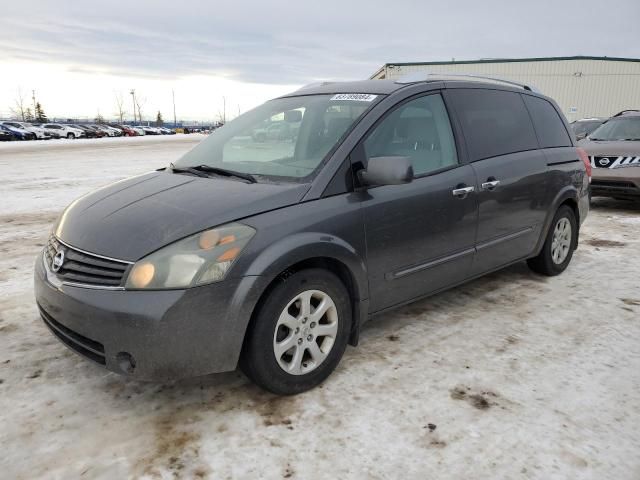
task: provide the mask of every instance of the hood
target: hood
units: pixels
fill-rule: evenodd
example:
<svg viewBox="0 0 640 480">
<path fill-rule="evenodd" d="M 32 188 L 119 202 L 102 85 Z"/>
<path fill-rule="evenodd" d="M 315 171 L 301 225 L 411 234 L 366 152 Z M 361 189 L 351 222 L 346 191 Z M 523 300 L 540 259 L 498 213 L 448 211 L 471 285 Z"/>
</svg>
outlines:
<svg viewBox="0 0 640 480">
<path fill-rule="evenodd" d="M 154 172 L 115 183 L 78 199 L 63 212 L 56 227 L 56 235 L 65 242 L 79 249 L 105 256 L 128 261 L 135 261 L 168 244 L 205 229 L 299 202 L 308 188 L 308 184 L 275 184 L 259 183 L 251 184 L 232 179 L 216 178 L 203 178 L 165 172 Z"/>
<path fill-rule="evenodd" d="M 578 142 L 576 146 L 583 148 L 589 156 L 640 156 L 640 141 L 595 141 L 586 139 Z"/>
</svg>

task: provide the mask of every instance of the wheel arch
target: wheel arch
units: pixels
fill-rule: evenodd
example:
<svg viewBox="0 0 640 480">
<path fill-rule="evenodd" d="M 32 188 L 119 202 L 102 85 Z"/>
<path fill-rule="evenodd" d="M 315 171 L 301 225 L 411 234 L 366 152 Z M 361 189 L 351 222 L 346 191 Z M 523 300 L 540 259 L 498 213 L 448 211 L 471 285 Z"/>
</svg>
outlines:
<svg viewBox="0 0 640 480">
<path fill-rule="evenodd" d="M 366 319 L 368 315 L 368 283 L 365 263 L 353 247 L 343 240 L 333 236 L 325 234 L 304 233 L 287 237 L 268 248 L 251 263 L 245 274 L 266 277 L 268 284 L 263 290 L 251 313 L 251 317 L 244 334 L 245 338 L 255 319 L 256 314 L 267 296 L 278 284 L 297 271 L 313 268 L 322 268 L 335 274 L 341 281 L 347 290 L 351 300 L 352 318 L 351 332 L 349 341 L 351 345 L 357 346 L 360 326 Z"/>
<path fill-rule="evenodd" d="M 541 251 L 548 234 L 551 223 L 558 209 L 565 205 L 570 206 L 576 217 L 576 222 L 578 229 L 578 235 L 580 224 L 580 215 L 578 199 L 578 190 L 573 185 L 565 187 L 559 191 L 549 207 L 541 233 L 535 248 L 533 256 L 537 256 Z"/>
</svg>

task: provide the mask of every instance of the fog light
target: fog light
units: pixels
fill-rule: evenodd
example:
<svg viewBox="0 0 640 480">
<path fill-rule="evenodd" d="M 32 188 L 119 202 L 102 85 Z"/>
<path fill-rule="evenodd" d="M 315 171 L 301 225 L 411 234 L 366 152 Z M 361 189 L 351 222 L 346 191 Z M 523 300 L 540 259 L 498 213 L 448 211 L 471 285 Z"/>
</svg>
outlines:
<svg viewBox="0 0 640 480">
<path fill-rule="evenodd" d="M 116 360 L 121 371 L 127 374 L 133 374 L 136 367 L 136 361 L 134 357 L 130 354 L 126 352 L 119 352 L 116 356 Z"/>
</svg>

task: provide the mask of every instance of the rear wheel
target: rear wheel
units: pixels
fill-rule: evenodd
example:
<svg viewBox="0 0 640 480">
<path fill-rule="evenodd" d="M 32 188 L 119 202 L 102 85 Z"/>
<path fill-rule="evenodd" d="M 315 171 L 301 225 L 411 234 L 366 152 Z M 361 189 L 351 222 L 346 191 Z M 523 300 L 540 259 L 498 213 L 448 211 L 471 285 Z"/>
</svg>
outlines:
<svg viewBox="0 0 640 480">
<path fill-rule="evenodd" d="M 571 260 L 574 251 L 577 245 L 578 233 L 577 221 L 573 211 L 568 205 L 563 205 L 558 210 L 555 215 L 543 247 L 539 255 L 527 261 L 528 265 L 534 271 L 549 276 L 554 276 L 563 272 L 567 267 Z"/>
<path fill-rule="evenodd" d="M 345 351 L 351 326 L 351 305 L 348 292 L 338 277 L 328 271 L 320 269 L 309 269 L 297 272 L 282 281 L 270 291 L 254 317 L 244 345 L 241 360 L 241 368 L 250 379 L 263 388 L 279 395 L 291 395 L 311 389 L 325 380 L 336 367 Z"/>
<path fill-rule="evenodd" d="M 67 136 L 68 139 L 74 139 L 75 137 L 76 136 L 72 133 L 68 133 Z"/>
</svg>

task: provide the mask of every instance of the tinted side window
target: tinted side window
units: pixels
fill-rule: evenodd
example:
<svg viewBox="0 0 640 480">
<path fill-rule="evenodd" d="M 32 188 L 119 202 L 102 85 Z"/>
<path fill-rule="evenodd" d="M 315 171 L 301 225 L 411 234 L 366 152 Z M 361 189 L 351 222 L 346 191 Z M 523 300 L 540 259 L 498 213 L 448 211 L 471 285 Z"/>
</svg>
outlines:
<svg viewBox="0 0 640 480">
<path fill-rule="evenodd" d="M 440 95 L 434 94 L 412 100 L 399 106 L 382 120 L 364 142 L 364 147 L 366 158 L 386 156 L 393 156 L 410 157 L 415 175 L 421 175 L 438 169 L 456 164 L 457 158 L 455 143 L 448 115 L 443 101 Z"/>
<path fill-rule="evenodd" d="M 563 123 L 554 107 L 547 101 L 543 99 L 527 95 L 523 95 L 525 103 L 533 120 L 535 128 L 541 147 L 545 148 L 556 147 L 571 146 L 571 141 L 569 136 Z"/>
<path fill-rule="evenodd" d="M 470 155 L 471 162 L 485 158 L 538 148 L 536 136 L 528 113 L 520 94 L 506 91 L 473 89 L 450 90 L 453 103 L 462 124 Z"/>
</svg>

